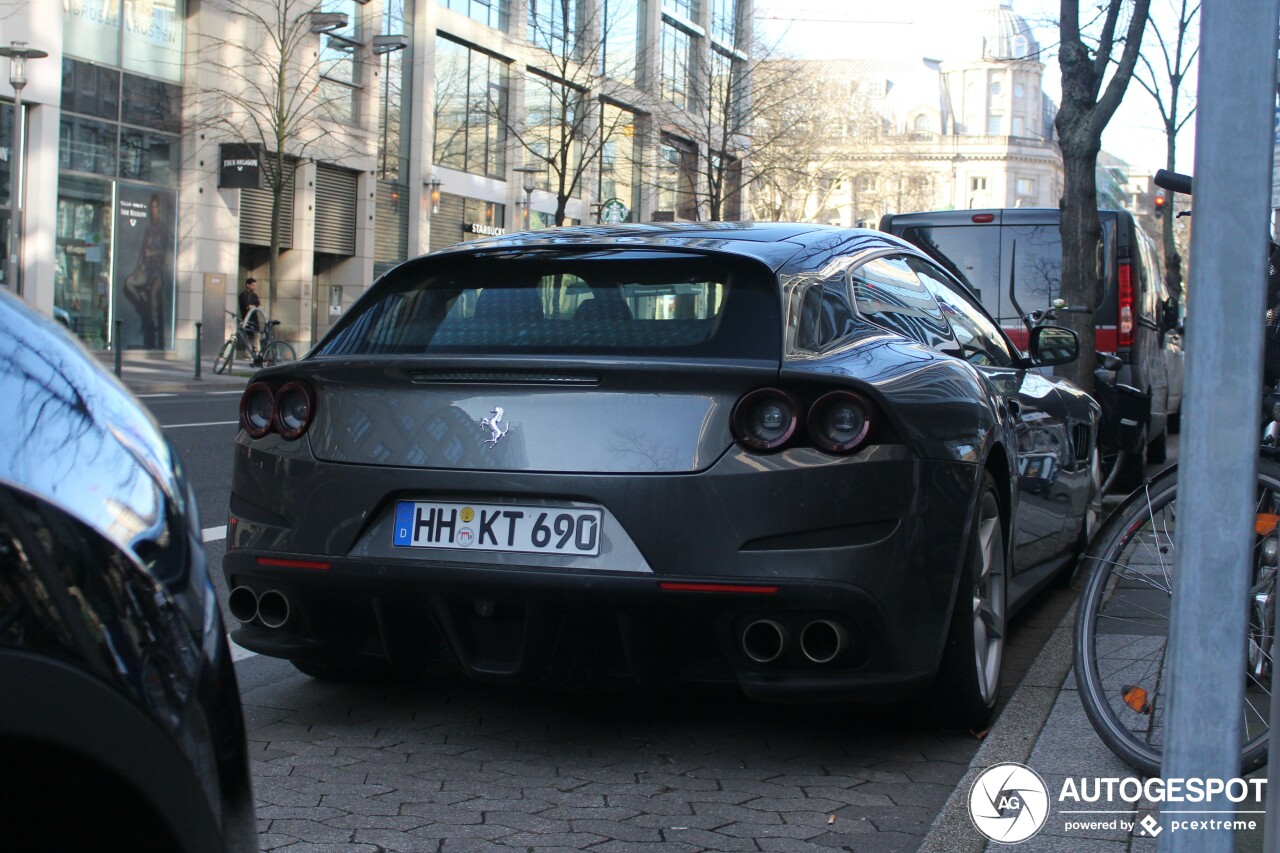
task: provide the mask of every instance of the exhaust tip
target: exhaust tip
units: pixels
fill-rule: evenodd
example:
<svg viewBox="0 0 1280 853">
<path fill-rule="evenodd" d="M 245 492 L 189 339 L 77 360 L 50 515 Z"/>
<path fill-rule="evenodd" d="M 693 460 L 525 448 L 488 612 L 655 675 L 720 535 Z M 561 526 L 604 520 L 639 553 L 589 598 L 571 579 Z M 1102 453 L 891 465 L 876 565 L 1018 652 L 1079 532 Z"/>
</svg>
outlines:
<svg viewBox="0 0 1280 853">
<path fill-rule="evenodd" d="M 821 664 L 829 663 L 839 657 L 848 646 L 848 634 L 843 626 L 835 622 L 823 619 L 810 622 L 803 628 L 800 638 L 801 649 L 806 658 L 814 663 Z"/>
<path fill-rule="evenodd" d="M 238 586 L 229 593 L 228 602 L 228 608 L 232 616 L 242 623 L 252 622 L 258 614 L 258 597 L 251 588 L 244 586 Z"/>
<path fill-rule="evenodd" d="M 265 591 L 259 598 L 257 610 L 259 620 L 265 627 L 274 629 L 282 627 L 288 622 L 291 610 L 289 602 L 284 593 L 277 589 Z"/>
<path fill-rule="evenodd" d="M 772 619 L 762 619 L 753 622 L 744 629 L 741 640 L 742 649 L 749 659 L 757 663 L 763 664 L 775 661 L 785 653 L 789 638 L 787 628 Z"/>
</svg>

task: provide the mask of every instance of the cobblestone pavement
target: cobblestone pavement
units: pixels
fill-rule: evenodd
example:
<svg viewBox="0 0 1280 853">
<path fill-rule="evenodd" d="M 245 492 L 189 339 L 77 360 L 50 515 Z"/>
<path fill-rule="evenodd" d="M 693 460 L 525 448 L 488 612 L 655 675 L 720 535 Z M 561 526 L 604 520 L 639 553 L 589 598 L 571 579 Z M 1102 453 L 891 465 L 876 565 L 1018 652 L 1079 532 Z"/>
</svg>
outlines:
<svg viewBox="0 0 1280 853">
<path fill-rule="evenodd" d="M 723 851 L 914 851 L 980 744 L 972 733 L 935 729 L 911 709 L 760 705 L 730 691 L 682 690 L 659 694 L 595 694 L 543 691 L 477 684 L 454 677 L 396 684 L 334 685 L 309 680 L 281 661 L 255 657 L 238 664 L 251 744 L 262 848 L 271 851 L 598 851 L 604 853 Z M 1015 684 L 1071 601 L 1069 591 L 1055 587 L 1016 622 L 1010 638 L 1008 691 Z"/>
</svg>

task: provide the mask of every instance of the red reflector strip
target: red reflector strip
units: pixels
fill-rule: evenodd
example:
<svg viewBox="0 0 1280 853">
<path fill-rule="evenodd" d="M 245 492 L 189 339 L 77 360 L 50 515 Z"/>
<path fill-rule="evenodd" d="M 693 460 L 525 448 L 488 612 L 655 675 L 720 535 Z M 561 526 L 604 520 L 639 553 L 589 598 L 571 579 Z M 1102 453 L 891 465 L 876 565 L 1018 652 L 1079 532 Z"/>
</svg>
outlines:
<svg viewBox="0 0 1280 853">
<path fill-rule="evenodd" d="M 724 584 L 660 582 L 659 588 L 666 591 L 744 593 L 757 594 L 773 594 L 777 592 L 778 586 L 759 586 Z"/>
<path fill-rule="evenodd" d="M 262 566 L 266 566 L 300 568 L 322 570 L 327 570 L 332 567 L 330 562 L 261 557 L 257 557 L 256 562 Z"/>
</svg>

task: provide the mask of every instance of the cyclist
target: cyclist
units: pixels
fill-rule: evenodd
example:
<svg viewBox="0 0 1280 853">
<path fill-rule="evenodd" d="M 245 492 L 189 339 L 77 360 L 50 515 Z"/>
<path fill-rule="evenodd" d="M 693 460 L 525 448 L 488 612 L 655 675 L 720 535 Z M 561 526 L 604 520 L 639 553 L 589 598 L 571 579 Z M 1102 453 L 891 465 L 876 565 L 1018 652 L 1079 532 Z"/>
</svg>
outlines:
<svg viewBox="0 0 1280 853">
<path fill-rule="evenodd" d="M 248 277 L 245 283 L 245 288 L 240 293 L 238 298 L 240 322 L 250 347 L 250 354 L 253 359 L 252 364 L 256 367 L 261 366 L 261 355 L 259 347 L 259 337 L 261 329 L 259 321 L 260 307 L 260 300 L 257 293 L 257 280 L 253 277 Z"/>
</svg>

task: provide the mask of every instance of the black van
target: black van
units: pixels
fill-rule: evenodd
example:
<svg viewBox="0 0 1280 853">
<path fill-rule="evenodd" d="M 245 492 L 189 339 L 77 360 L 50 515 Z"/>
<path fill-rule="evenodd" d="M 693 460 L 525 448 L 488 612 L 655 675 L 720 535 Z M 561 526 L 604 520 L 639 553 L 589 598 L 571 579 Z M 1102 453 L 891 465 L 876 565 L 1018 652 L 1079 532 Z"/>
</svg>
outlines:
<svg viewBox="0 0 1280 853">
<path fill-rule="evenodd" d="M 1183 356 L 1177 302 L 1171 298 L 1163 278 L 1161 257 L 1155 245 L 1126 210 L 1099 210 L 1103 236 L 1097 303 L 1094 307 L 1097 350 L 1114 353 L 1121 361 L 1117 381 L 1149 394 L 1150 404 L 1134 445 L 1147 447 L 1146 460 L 1139 454 L 1128 454 L 1130 462 L 1119 478 L 1122 485 L 1140 480 L 1143 461 L 1163 462 L 1168 431 L 1177 430 L 1182 398 Z M 908 240 L 939 261 L 970 287 L 1017 345 L 1026 345 L 1027 331 L 1010 296 L 1011 289 L 1023 311 L 1044 310 L 1059 296 L 1061 263 L 1060 210 L 1047 208 L 991 209 L 934 211 L 884 215 L 879 229 Z"/>
</svg>

